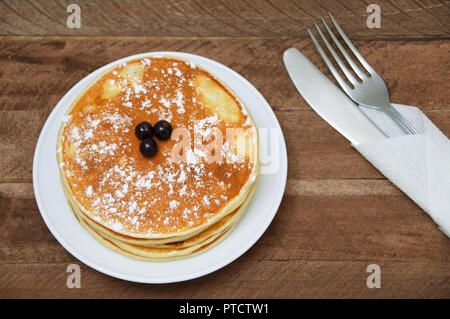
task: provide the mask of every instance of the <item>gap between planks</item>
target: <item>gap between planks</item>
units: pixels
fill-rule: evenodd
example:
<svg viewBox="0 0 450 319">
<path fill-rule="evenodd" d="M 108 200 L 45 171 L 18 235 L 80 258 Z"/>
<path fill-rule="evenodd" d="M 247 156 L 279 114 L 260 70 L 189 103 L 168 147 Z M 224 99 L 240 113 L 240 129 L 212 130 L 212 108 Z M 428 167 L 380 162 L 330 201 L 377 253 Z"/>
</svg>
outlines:
<svg viewBox="0 0 450 319">
<path fill-rule="evenodd" d="M 65 35 L 63 36 L 56 35 L 36 36 L 16 36 L 6 35 L 0 36 L 0 41 L 53 41 L 57 40 L 61 41 L 102 40 L 241 40 L 264 39 L 268 40 L 273 39 L 286 39 L 286 40 L 294 38 L 303 39 L 310 39 L 304 28 L 303 30 L 305 34 L 296 36 L 110 36 L 94 35 L 72 36 Z M 356 41 L 429 41 L 450 40 L 450 34 L 446 35 L 420 35 L 416 36 L 412 35 L 398 36 L 375 36 L 350 36 L 351 40 Z"/>
<path fill-rule="evenodd" d="M 386 179 L 288 179 L 285 192 L 285 195 L 292 196 L 361 196 L 365 195 L 380 196 L 398 196 L 403 193 L 389 181 Z M 34 198 L 33 186 L 31 181 L 0 181 L 0 197 L 9 198 L 32 199 Z"/>
<path fill-rule="evenodd" d="M 241 263 L 248 261 L 257 263 L 260 262 L 270 263 L 273 262 L 300 262 L 329 263 L 394 263 L 417 264 L 423 263 L 432 264 L 449 264 L 450 266 L 450 261 L 432 260 L 425 260 L 403 259 L 390 258 L 388 259 L 371 258 L 351 259 L 342 259 L 332 258 L 328 259 L 302 258 L 264 258 L 242 257 Z M 50 265 L 48 266 L 57 265 L 62 265 L 73 264 L 75 260 L 78 263 L 83 263 L 71 255 L 70 255 L 69 259 L 65 261 L 46 262 L 36 261 L 0 262 L 0 265 Z M 96 271 L 96 269 L 92 269 Z"/>
</svg>

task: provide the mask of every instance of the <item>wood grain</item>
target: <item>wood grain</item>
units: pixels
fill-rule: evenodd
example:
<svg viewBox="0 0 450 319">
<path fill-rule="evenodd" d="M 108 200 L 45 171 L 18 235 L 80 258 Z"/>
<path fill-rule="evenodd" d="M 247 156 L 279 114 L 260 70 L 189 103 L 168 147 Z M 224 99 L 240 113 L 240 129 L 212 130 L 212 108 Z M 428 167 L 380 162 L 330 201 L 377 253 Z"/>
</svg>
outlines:
<svg viewBox="0 0 450 319">
<path fill-rule="evenodd" d="M 334 191 L 328 192 L 321 189 L 331 181 L 309 182 L 302 182 L 311 189 L 316 189 L 315 194 L 298 196 L 298 187 L 289 183 L 284 199 L 275 219 L 267 232 L 247 255 L 254 260 L 357 260 L 414 261 L 450 261 L 450 248 L 447 237 L 437 228 L 432 220 L 406 196 L 397 190 L 383 194 L 373 192 L 359 193 L 349 191 L 338 194 Z M 38 211 L 30 186 L 27 194 L 24 197 L 24 186 L 5 185 L 7 191 L 0 189 L 0 260 L 4 263 L 13 263 L 62 262 L 71 260 L 68 253 L 61 247 L 48 231 Z M 355 181 L 340 181 L 340 186 L 344 189 L 350 190 L 355 187 Z"/>
<path fill-rule="evenodd" d="M 450 298 L 450 241 L 423 211 L 356 152 L 348 142 L 311 110 L 295 89 L 286 72 L 281 58 L 284 50 L 296 46 L 329 76 L 305 30 L 331 10 L 366 59 L 385 79 L 393 102 L 419 106 L 444 133 L 450 136 L 449 78 L 450 74 L 450 6 L 447 0 L 405 1 L 380 0 L 376 2 L 382 9 L 382 29 L 368 29 L 366 25 L 366 8 L 370 1 L 240 0 L 103 1 L 77 1 L 82 11 L 82 29 L 66 28 L 66 6 L 74 1 L 0 1 L 0 245 L 0 297 L 53 298 L 125 298 Z M 183 51 L 201 55 L 225 64 L 244 76 L 262 93 L 272 107 L 283 129 L 288 151 L 288 180 L 285 195 L 276 217 L 262 238 L 241 258 L 213 274 L 187 282 L 164 285 L 144 285 L 119 280 L 102 274 L 84 265 L 68 253 L 50 233 L 39 213 L 32 188 L 32 161 L 37 139 L 46 119 L 56 104 L 71 87 L 92 71 L 121 57 L 148 51 Z M 82 289 L 66 288 L 67 266 L 73 263 L 81 265 Z M 366 267 L 373 263 L 380 265 L 382 272 L 382 289 L 368 289 Z"/>
<path fill-rule="evenodd" d="M 2 90 L 0 97 L 0 110 L 51 110 L 65 93 L 75 84 L 85 76 L 101 66 L 123 57 L 137 53 L 155 51 L 182 51 L 201 55 L 213 59 L 230 67 L 244 76 L 260 90 L 274 110 L 311 110 L 300 96 L 288 76 L 282 61 L 282 54 L 288 47 L 297 47 L 315 63 L 320 69 L 331 77 L 316 51 L 310 40 L 301 40 L 296 38 L 242 39 L 156 39 L 116 39 L 98 40 L 83 38 L 66 40 L 10 40 L 0 41 L 0 86 Z M 385 79 L 393 102 L 419 106 L 425 110 L 450 109 L 447 102 L 450 98 L 450 85 L 448 79 L 450 75 L 450 45 L 448 41 L 415 41 L 403 42 L 379 41 L 375 42 L 359 41 L 354 43 L 369 62 Z"/>
<path fill-rule="evenodd" d="M 385 179 L 380 173 L 356 151 L 352 148 L 348 141 L 312 111 L 298 111 L 276 111 L 275 113 L 282 127 L 287 146 L 288 155 L 288 179 L 294 179 Z M 0 156 L 0 182 L 30 182 L 32 178 L 32 164 L 35 147 L 42 127 L 49 113 L 48 111 L 0 111 L 0 153 L 4 155 Z M 450 111 L 427 111 L 426 115 L 448 135 L 450 135 Z"/>
<path fill-rule="evenodd" d="M 420 1 L 406 0 L 402 1 L 378 0 L 382 15 L 382 27 L 378 29 L 369 29 L 366 24 L 367 15 L 366 8 L 372 2 L 357 0 L 350 1 L 322 0 L 315 1 L 269 0 L 248 0 L 172 1 L 161 0 L 157 1 L 121 1 L 120 4 L 112 1 L 90 0 L 77 1 L 81 10 L 81 29 L 71 29 L 66 26 L 66 20 L 69 15 L 66 11 L 67 5 L 74 2 L 69 0 L 57 1 L 15 1 L 8 0 L 0 2 L 0 11 L 2 15 L 0 22 L 0 35 L 28 36 L 57 35 L 70 36 L 75 35 L 104 36 L 199 37 L 274 37 L 285 36 L 306 37 L 305 28 L 310 27 L 329 11 L 333 12 L 347 32 L 353 37 L 368 38 L 449 37 L 450 29 L 449 21 L 450 9 L 448 1 Z"/>
<path fill-rule="evenodd" d="M 357 296 L 363 298 L 448 298 L 450 291 L 448 268 L 448 262 L 418 262 L 414 263 L 396 262 L 376 262 L 381 268 L 382 285 L 380 289 L 369 289 L 366 285 L 366 267 L 375 261 L 342 261 L 274 260 L 252 261 L 245 256 L 213 274 L 186 282 L 162 285 L 148 285 L 122 281 L 99 273 L 79 263 L 81 270 L 81 289 L 70 289 L 66 287 L 67 267 L 70 263 L 60 263 L 16 264 L 2 265 L 0 272 L 1 283 L 0 298 L 8 297 L 45 298 L 251 298 L 353 298 Z"/>
<path fill-rule="evenodd" d="M 111 297 L 178 298 L 187 297 L 245 298 L 354 297 L 411 297 L 444 298 L 449 296 L 450 280 L 448 269 L 450 250 L 447 237 L 441 233 L 423 212 L 403 195 L 394 192 L 395 195 L 330 196 L 314 195 L 286 197 L 273 223 L 261 240 L 237 261 L 213 274 L 184 283 L 154 286 L 142 285 L 121 281 L 99 273 L 85 266 L 68 254 L 49 233 L 39 215 L 30 186 L 15 187 L 18 192 L 11 190 L 15 185 L 5 185 L 0 191 L 2 195 L 0 202 L 0 297 Z M 368 289 L 365 285 L 367 266 L 373 263 L 380 265 L 382 272 L 382 290 Z M 68 289 L 65 284 L 67 276 L 66 267 L 73 263 L 80 265 L 82 270 L 82 289 Z M 294 192 L 288 188 L 287 194 Z M 9 194 L 5 197 L 5 188 Z"/>
</svg>

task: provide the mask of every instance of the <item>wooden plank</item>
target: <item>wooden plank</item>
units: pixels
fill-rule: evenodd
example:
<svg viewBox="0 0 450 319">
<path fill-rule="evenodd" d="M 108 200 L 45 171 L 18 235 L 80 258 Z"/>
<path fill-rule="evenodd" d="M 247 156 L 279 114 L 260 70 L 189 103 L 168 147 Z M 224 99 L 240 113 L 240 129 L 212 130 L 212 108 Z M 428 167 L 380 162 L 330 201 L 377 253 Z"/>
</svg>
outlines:
<svg viewBox="0 0 450 319">
<path fill-rule="evenodd" d="M 287 146 L 288 155 L 288 179 L 354 179 L 371 178 L 380 179 L 385 178 L 351 146 L 348 141 L 312 111 L 276 111 L 276 115 L 282 127 Z M 32 181 L 32 164 L 36 143 L 42 127 L 49 113 L 45 111 L 0 111 L 0 153 L 4 155 L 0 156 L 0 182 L 23 181 Z M 435 124 L 446 134 L 450 137 L 450 112 L 444 111 L 425 112 Z"/>
<path fill-rule="evenodd" d="M 48 112 L 6 111 L 0 112 L 0 134 L 1 138 L 0 147 L 0 152 L 2 155 L 0 158 L 0 182 L 20 180 L 21 181 L 31 181 L 32 175 L 32 166 L 35 147 L 41 130 L 48 115 Z"/>
<path fill-rule="evenodd" d="M 212 0 L 207 3 L 192 0 L 188 1 L 135 1 L 107 2 L 99 0 L 77 0 L 81 10 L 81 29 L 71 29 L 66 26 L 66 20 L 69 15 L 65 10 L 71 1 L 67 0 L 55 2 L 39 0 L 30 2 L 20 1 L 1 1 L 0 8 L 2 15 L 0 22 L 0 35 L 29 35 L 33 36 L 50 35 L 151 36 L 155 37 L 170 36 L 182 37 L 193 36 L 197 37 L 282 36 L 306 37 L 304 30 L 330 11 L 334 13 L 349 34 L 354 37 L 367 38 L 438 37 L 448 37 L 450 28 L 448 21 L 450 9 L 446 1 L 427 1 L 426 3 L 412 0 L 398 1 L 381 0 L 377 1 L 382 13 L 382 27 L 378 29 L 369 29 L 366 24 L 368 14 L 366 10 L 370 2 L 354 0 L 350 1 L 321 0 L 317 1 L 261 0 L 246 1 L 234 0 L 230 1 Z"/>
<path fill-rule="evenodd" d="M 51 110 L 65 93 L 75 84 L 89 73 L 110 62 L 120 58 L 142 52 L 157 51 L 182 51 L 198 54 L 218 61 L 230 67 L 248 79 L 263 94 L 274 110 L 309 110 L 309 107 L 299 94 L 290 80 L 282 61 L 283 50 L 293 46 L 299 48 L 324 72 L 330 76 L 310 40 L 302 40 L 298 38 L 242 39 L 148 39 L 144 38 L 128 39 L 100 39 L 78 38 L 70 40 L 46 39 L 10 40 L 0 41 L 0 85 L 2 92 L 0 99 L 0 110 Z M 449 61 L 450 41 L 430 41 L 398 42 L 380 41 L 376 42 L 358 41 L 355 44 L 368 61 L 385 79 L 393 102 L 418 106 L 426 110 L 449 109 L 450 92 L 448 81 L 450 69 Z"/>
<path fill-rule="evenodd" d="M 253 260 L 350 260 L 419 261 L 450 262 L 450 248 L 447 238 L 427 215 L 407 197 L 386 181 L 325 180 L 319 181 L 306 181 L 290 180 L 283 201 L 274 221 L 265 234 L 246 255 Z M 34 199 L 31 185 L 23 184 L 0 184 L 0 262 L 5 263 L 43 263 L 66 262 L 73 258 L 60 246 L 47 229 L 40 215 Z M 337 192 L 334 186 L 339 186 L 341 190 Z"/>
<path fill-rule="evenodd" d="M 262 253 L 264 259 L 299 259 L 368 260 L 372 259 L 395 260 L 424 260 L 447 261 L 450 254 L 450 249 L 447 238 L 424 212 L 403 194 L 398 196 L 386 195 L 343 195 L 331 196 L 321 195 L 293 196 L 289 195 L 285 196 L 276 218 L 268 231 L 255 248 L 248 255 L 258 259 Z"/>
<path fill-rule="evenodd" d="M 0 264 L 0 298 L 157 298 L 333 298 L 449 298 L 450 291 L 449 262 L 419 262 L 413 263 L 376 261 L 378 260 L 358 261 L 306 261 L 302 260 L 276 261 L 267 260 L 257 261 L 250 260 L 244 256 L 237 261 L 216 272 L 204 277 L 181 283 L 166 285 L 146 285 L 118 280 L 99 273 L 79 263 L 81 270 L 81 289 L 69 289 L 66 285 L 67 275 L 66 270 L 69 263 L 33 264 Z M 375 263 L 381 267 L 381 289 L 368 289 L 366 283 L 368 274 L 366 270 L 368 265 Z"/>
</svg>

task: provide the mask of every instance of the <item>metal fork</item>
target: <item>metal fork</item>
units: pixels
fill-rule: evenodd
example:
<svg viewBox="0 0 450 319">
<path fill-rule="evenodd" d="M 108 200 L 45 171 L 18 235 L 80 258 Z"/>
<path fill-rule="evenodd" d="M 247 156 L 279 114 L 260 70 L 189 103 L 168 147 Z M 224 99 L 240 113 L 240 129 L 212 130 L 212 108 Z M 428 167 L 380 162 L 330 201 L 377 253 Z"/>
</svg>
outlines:
<svg viewBox="0 0 450 319">
<path fill-rule="evenodd" d="M 358 67 L 328 26 L 325 20 L 321 18 L 323 25 L 347 62 L 359 79 L 356 78 L 347 67 L 325 37 L 317 24 L 314 24 L 315 28 L 337 64 L 348 81 L 352 84 L 353 88 L 349 86 L 336 69 L 309 28 L 307 30 L 315 46 L 319 52 L 322 58 L 334 77 L 341 87 L 350 98 L 357 103 L 380 110 L 392 117 L 396 123 L 400 125 L 405 132 L 411 134 L 420 134 L 408 120 L 404 117 L 391 105 L 387 88 L 384 81 L 367 62 L 356 49 L 342 30 L 330 12 L 329 14 L 330 18 L 338 32 L 352 53 L 369 74 L 369 77 Z"/>
</svg>

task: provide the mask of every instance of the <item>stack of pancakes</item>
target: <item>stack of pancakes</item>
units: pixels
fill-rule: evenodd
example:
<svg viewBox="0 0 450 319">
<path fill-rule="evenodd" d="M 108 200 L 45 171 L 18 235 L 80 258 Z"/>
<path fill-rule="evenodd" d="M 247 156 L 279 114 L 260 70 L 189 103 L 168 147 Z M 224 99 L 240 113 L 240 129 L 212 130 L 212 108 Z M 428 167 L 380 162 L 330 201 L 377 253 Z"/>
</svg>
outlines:
<svg viewBox="0 0 450 319">
<path fill-rule="evenodd" d="M 126 62 L 108 70 L 93 82 L 75 101 L 65 116 L 59 132 L 57 150 L 62 185 L 69 203 L 77 219 L 95 238 L 106 246 L 125 255 L 142 260 L 161 261 L 196 255 L 217 244 L 231 232 L 242 216 L 253 194 L 259 171 L 258 134 L 253 120 L 240 99 L 221 81 L 192 62 L 171 57 L 147 57 Z M 139 150 L 140 141 L 133 132 L 138 122 L 147 121 L 153 124 L 159 120 L 169 121 L 173 128 L 172 138 L 166 141 L 156 140 L 159 149 L 153 158 L 144 157 Z"/>
</svg>

